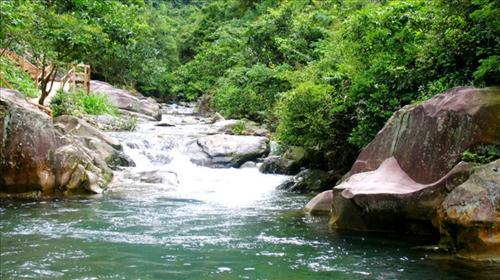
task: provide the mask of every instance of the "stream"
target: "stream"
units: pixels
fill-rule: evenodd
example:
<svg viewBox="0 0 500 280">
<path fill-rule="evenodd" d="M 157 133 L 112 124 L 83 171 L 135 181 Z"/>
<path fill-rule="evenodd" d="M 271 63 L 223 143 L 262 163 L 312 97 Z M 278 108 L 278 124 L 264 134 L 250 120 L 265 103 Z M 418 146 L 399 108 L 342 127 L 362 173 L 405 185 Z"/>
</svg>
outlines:
<svg viewBox="0 0 500 280">
<path fill-rule="evenodd" d="M 255 168 L 209 168 L 192 164 L 187 147 L 200 136 L 214 133 L 214 127 L 207 118 L 196 117 L 192 108 L 169 104 L 164 110 L 163 121 L 167 126 L 157 126 L 155 122 L 141 122 L 134 132 L 108 132 L 123 143 L 125 153 L 137 164 L 117 172 L 109 190 L 103 194 L 91 197 L 54 199 L 31 202 L 0 201 L 0 279 L 419 279 L 498 279 L 500 272 L 498 264 L 464 261 L 416 247 L 426 244 L 419 240 L 394 236 L 340 232 L 330 230 L 327 218 L 303 215 L 301 209 L 311 197 L 275 190 L 287 176 L 262 174 Z"/>
</svg>

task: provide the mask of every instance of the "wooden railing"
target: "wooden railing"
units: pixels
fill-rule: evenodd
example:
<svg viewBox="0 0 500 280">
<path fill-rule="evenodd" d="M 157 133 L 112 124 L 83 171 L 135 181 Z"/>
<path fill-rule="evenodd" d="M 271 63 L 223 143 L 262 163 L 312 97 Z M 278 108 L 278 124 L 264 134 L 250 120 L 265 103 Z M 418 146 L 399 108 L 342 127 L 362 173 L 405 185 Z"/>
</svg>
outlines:
<svg viewBox="0 0 500 280">
<path fill-rule="evenodd" d="M 5 49 L 1 49 L 0 52 L 2 52 L 4 56 L 8 58 L 18 66 L 24 71 L 28 73 L 32 78 L 35 82 L 38 78 L 41 72 L 39 68 L 32 64 L 29 60 L 13 51 Z"/>
<path fill-rule="evenodd" d="M 39 87 L 42 80 L 46 79 L 51 72 L 54 66 L 50 64 L 45 67 L 45 71 L 43 71 L 28 60 L 28 58 L 32 58 L 29 54 L 25 54 L 25 56 L 22 56 L 15 52 L 7 49 L 0 49 L 0 53 L 1 53 L 13 62 L 24 71 L 28 73 L 35 82 L 36 86 Z M 83 87 L 86 92 L 89 93 L 90 87 L 90 66 L 83 64 L 77 64 L 79 65 L 72 66 L 70 70 L 65 74 L 61 80 L 61 89 L 65 90 L 64 89 L 65 84 L 69 83 L 71 89 L 75 89 L 78 84 L 82 84 Z M 45 74 L 45 76 L 41 76 Z"/>
<path fill-rule="evenodd" d="M 88 95 L 90 88 L 90 66 L 88 65 L 82 64 L 78 64 L 70 69 L 61 80 L 61 89 L 65 90 L 64 89 L 66 83 L 69 83 L 70 87 L 70 89 L 75 89 L 77 85 L 78 84 L 82 84 L 84 89 L 87 93 Z"/>
<path fill-rule="evenodd" d="M 6 87 L 10 89 L 13 89 L 13 86 L 4 78 L 3 73 L 4 72 L 0 72 L 0 80 L 1 84 L 2 84 Z"/>
</svg>

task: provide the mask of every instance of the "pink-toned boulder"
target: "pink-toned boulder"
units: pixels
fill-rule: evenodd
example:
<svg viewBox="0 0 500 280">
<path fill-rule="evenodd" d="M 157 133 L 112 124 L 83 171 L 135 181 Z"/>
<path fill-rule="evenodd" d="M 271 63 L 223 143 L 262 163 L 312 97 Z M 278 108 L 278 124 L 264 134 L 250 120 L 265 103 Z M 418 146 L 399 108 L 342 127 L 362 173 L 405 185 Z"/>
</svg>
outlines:
<svg viewBox="0 0 500 280">
<path fill-rule="evenodd" d="M 405 172 L 414 180 L 423 184 L 435 182 L 453 168 L 464 150 L 477 144 L 500 144 L 500 88 L 488 88 L 484 89 L 468 88 L 455 88 L 438 95 L 419 105 L 409 105 L 396 112 L 368 146 L 363 149 L 351 169 L 350 174 L 360 173 L 377 169 L 383 161 L 392 156 L 397 160 L 401 168 Z"/>
<path fill-rule="evenodd" d="M 370 144 L 364 148 L 344 180 L 333 189 L 332 217 L 331 222 L 334 227 L 358 230 L 393 231 L 438 236 L 440 220 L 447 215 L 437 215 L 438 210 L 451 192 L 468 179 L 472 171 L 471 165 L 460 161 L 460 157 L 465 150 L 480 144 L 500 145 L 500 88 L 455 88 L 432 98 L 422 104 L 406 106 L 394 114 Z M 483 193 L 493 200 L 500 196 L 498 188 Z M 452 236 L 450 242 L 456 246 L 457 236 Z M 498 216 L 500 207 L 497 207 L 493 214 Z M 463 204 L 468 205 L 473 200 L 467 199 Z M 476 218 L 471 218 L 469 225 L 473 225 Z"/>
<path fill-rule="evenodd" d="M 312 215 L 321 215 L 328 214 L 331 212 L 332 204 L 332 190 L 328 190 L 320 193 L 316 195 L 313 199 L 310 200 L 304 208 L 304 211 Z"/>
<path fill-rule="evenodd" d="M 335 227 L 347 229 L 367 231 L 383 231 L 410 232 L 425 235 L 431 235 L 436 232 L 432 224 L 432 220 L 441 203 L 447 196 L 451 188 L 464 181 L 468 178 L 470 171 L 470 165 L 464 162 L 458 164 L 439 180 L 430 184 L 422 184 L 415 181 L 403 171 L 394 157 L 390 157 L 383 162 L 377 170 L 352 175 L 333 189 L 332 222 Z"/>
</svg>

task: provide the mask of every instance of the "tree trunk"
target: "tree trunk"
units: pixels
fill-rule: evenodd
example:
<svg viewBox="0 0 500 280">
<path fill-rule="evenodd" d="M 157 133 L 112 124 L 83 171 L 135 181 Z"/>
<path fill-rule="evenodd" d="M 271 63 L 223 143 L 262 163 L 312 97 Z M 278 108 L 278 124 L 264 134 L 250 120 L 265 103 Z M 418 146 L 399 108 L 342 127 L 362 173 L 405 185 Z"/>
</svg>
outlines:
<svg viewBox="0 0 500 280">
<path fill-rule="evenodd" d="M 46 98 L 52 90 L 54 81 L 53 76 L 54 78 L 57 73 L 57 68 L 56 66 L 52 66 L 48 74 L 46 76 L 45 73 L 45 69 L 48 63 L 44 56 L 42 59 L 42 73 L 41 77 L 40 84 L 41 95 L 38 103 L 43 106 Z M 51 86 L 48 88 L 49 84 Z"/>
</svg>

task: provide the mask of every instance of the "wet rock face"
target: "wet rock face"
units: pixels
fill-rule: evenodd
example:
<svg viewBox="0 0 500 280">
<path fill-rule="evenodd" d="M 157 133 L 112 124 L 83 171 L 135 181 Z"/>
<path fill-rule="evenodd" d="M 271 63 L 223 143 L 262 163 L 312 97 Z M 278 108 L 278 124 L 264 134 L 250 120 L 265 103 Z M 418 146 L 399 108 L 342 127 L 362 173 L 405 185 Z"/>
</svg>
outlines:
<svg viewBox="0 0 500 280">
<path fill-rule="evenodd" d="M 90 81 L 90 89 L 91 91 L 103 94 L 107 96 L 111 103 L 118 107 L 119 109 L 127 111 L 130 113 L 136 113 L 145 115 L 153 118 L 159 121 L 161 117 L 160 110 L 160 106 L 155 100 L 151 98 L 147 98 L 143 96 L 139 93 L 133 93 L 126 90 L 117 88 L 105 82 L 99 81 Z"/>
<path fill-rule="evenodd" d="M 112 176 L 111 171 L 103 161 L 85 149 L 74 144 L 76 140 L 55 128 L 50 117 L 38 110 L 36 106 L 29 103 L 17 92 L 2 89 L 2 94 L 0 98 L 0 137 L 1 141 L 0 154 L 0 195 L 5 196 L 17 196 L 38 197 L 42 195 L 47 195 L 77 193 L 100 193 Z"/>
<path fill-rule="evenodd" d="M 488 260 L 492 259 L 500 261 L 500 159 L 488 164 L 474 168 L 472 174 L 468 180 L 453 190 L 446 198 L 439 209 L 436 222 L 441 232 L 445 237 L 444 240 L 454 247 L 460 256 L 470 258 L 482 260 L 484 259 Z"/>
<path fill-rule="evenodd" d="M 456 88 L 435 97 L 420 105 L 408 106 L 395 113 L 375 138 L 361 153 L 343 181 L 333 189 L 331 224 L 335 227 L 358 230 L 407 232 L 413 234 L 437 234 L 440 230 L 435 225 L 446 225 L 450 227 L 441 232 L 448 232 L 455 244 L 455 248 L 466 248 L 466 244 L 480 244 L 467 236 L 483 236 L 483 244 L 497 239 L 498 228 L 492 231 L 493 225 L 498 226 L 498 220 L 492 222 L 490 217 L 498 217 L 488 205 L 495 203 L 498 212 L 498 173 L 494 173 L 496 179 L 483 180 L 474 174 L 469 180 L 471 165 L 460 161 L 460 156 L 467 148 L 479 144 L 500 145 L 500 88 L 477 89 L 471 88 Z M 485 216 L 490 216 L 489 222 L 481 219 Z M 479 214 L 474 208 L 482 207 Z M 497 232 L 493 240 L 491 232 Z"/>
<path fill-rule="evenodd" d="M 436 235 L 437 231 L 431 223 L 435 213 L 452 188 L 465 181 L 470 173 L 470 165 L 462 162 L 456 166 L 438 181 L 430 184 L 421 184 L 411 179 L 401 168 L 395 158 L 391 157 L 385 161 L 377 170 L 352 175 L 333 189 L 333 200 L 331 221 L 335 227 L 354 230 L 367 231 L 390 231 L 426 235 Z"/>
<path fill-rule="evenodd" d="M 326 215 L 330 214 L 333 196 L 332 195 L 332 190 L 327 190 L 317 195 L 305 206 L 304 211 L 309 214 L 314 215 Z"/>
<path fill-rule="evenodd" d="M 320 170 L 313 170 L 307 169 L 300 172 L 293 177 L 288 179 L 276 188 L 286 190 L 293 192 L 300 193 L 318 193 L 330 189 L 335 183 L 336 177 L 327 172 Z"/>
<path fill-rule="evenodd" d="M 292 146 L 287 149 L 282 156 L 273 155 L 268 157 L 264 159 L 263 163 L 259 170 L 263 173 L 276 174 L 294 175 L 300 172 L 302 167 L 308 164 L 308 157 L 307 153 L 304 148 L 300 147 L 294 147 Z"/>
<path fill-rule="evenodd" d="M 253 160 L 267 153 L 268 151 L 268 140 L 266 137 L 252 136 L 240 136 L 220 134 L 201 137 L 196 142 L 196 147 L 192 150 L 198 149 L 198 153 L 193 158 L 194 162 L 201 165 L 216 167 L 238 167 L 247 161 Z"/>
</svg>

